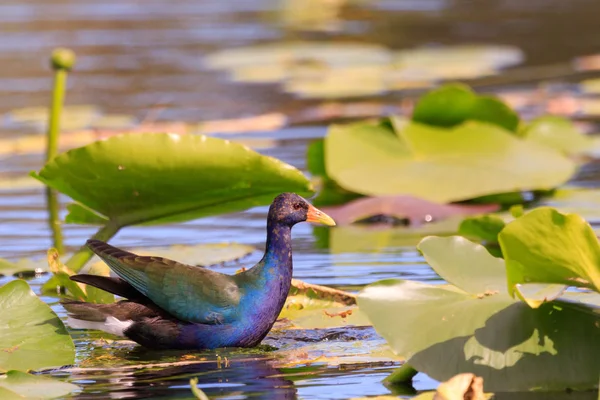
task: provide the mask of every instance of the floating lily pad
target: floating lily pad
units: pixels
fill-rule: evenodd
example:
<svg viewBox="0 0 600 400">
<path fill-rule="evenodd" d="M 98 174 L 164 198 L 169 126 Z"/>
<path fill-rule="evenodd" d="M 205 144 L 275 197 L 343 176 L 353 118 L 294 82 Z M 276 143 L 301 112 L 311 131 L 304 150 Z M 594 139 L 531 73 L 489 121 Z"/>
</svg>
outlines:
<svg viewBox="0 0 600 400">
<path fill-rule="evenodd" d="M 450 129 L 438 128 L 413 122 L 395 131 L 385 125 L 365 122 L 347 125 L 335 125 L 330 128 L 325 140 L 326 169 L 329 176 L 344 189 L 363 194 L 373 196 L 406 194 L 441 203 L 464 200 L 497 193 L 553 188 L 567 181 L 575 173 L 575 164 L 554 150 L 516 137 L 500 127 L 484 123 L 472 121 Z"/>
<path fill-rule="evenodd" d="M 592 228 L 581 216 L 574 214 L 563 214 L 554 209 L 547 207 L 541 207 L 530 212 L 508 224 L 499 235 L 499 241 L 506 261 L 509 292 L 513 295 L 516 284 L 531 283 L 547 283 L 590 288 L 600 293 L 600 246 L 597 238 Z"/>
<path fill-rule="evenodd" d="M 600 364 L 600 351 L 591 343 L 597 343 L 599 317 L 584 306 L 577 307 L 561 302 L 546 303 L 536 310 L 526 304 L 501 293 L 480 298 L 451 288 L 408 281 L 392 280 L 368 286 L 359 297 L 359 307 L 366 312 L 376 329 L 390 344 L 398 354 L 408 357 L 410 365 L 438 380 L 445 380 L 458 373 L 472 372 L 484 378 L 487 389 L 494 391 L 513 391 L 534 389 L 561 390 L 568 388 L 590 388 L 595 385 Z M 400 312 L 402 318 L 390 318 Z"/>
<path fill-rule="evenodd" d="M 579 131 L 575 125 L 570 120 L 555 116 L 545 116 L 536 119 L 527 124 L 521 131 L 521 135 L 527 139 L 550 147 L 563 152 L 567 154 L 574 155 L 586 154 L 592 151 L 595 146 L 594 138 L 589 137 Z"/>
<path fill-rule="evenodd" d="M 520 62 L 523 58 L 520 50 L 505 46 L 456 46 L 410 49 L 393 52 L 376 44 L 311 42 L 288 42 L 221 50 L 208 55 L 205 60 L 205 65 L 210 68 L 227 70 L 234 81 L 261 83 L 282 83 L 285 91 L 304 97 L 339 98 L 374 95 L 392 90 L 430 87 L 432 83 L 440 80 L 472 78 L 495 74 L 499 68 Z"/>
<path fill-rule="evenodd" d="M 41 273 L 48 272 L 48 267 L 45 261 L 39 261 L 28 259 L 23 259 L 16 262 L 12 262 L 4 259 L 0 259 L 0 276 L 15 276 L 20 277 L 37 274 Z"/>
<path fill-rule="evenodd" d="M 0 339 L 0 370 L 20 369 L 24 370 L 37 369 L 49 367 L 57 367 L 73 363 L 75 354 L 73 343 L 63 324 L 53 311 L 35 295 L 24 281 L 18 280 L 9 283 L 0 288 Z"/>
<path fill-rule="evenodd" d="M 454 80 L 476 78 L 495 74 L 500 69 L 521 63 L 524 59 L 524 53 L 517 47 L 497 45 L 460 45 L 456 46 L 433 46 L 402 50 L 395 52 L 394 63 L 404 79 L 423 80 Z"/>
<path fill-rule="evenodd" d="M 399 355 L 407 357 L 410 365 L 438 380 L 445 380 L 458 373 L 471 372 L 484 378 L 487 389 L 494 391 L 514 391 L 535 389 L 560 390 L 567 388 L 589 388 L 594 387 L 600 365 L 600 349 L 590 344 L 596 343 L 599 336 L 600 315 L 593 304 L 571 303 L 561 300 L 543 303 L 535 310 L 525 303 L 510 297 L 505 289 L 505 279 L 502 269 L 503 261 L 488 254 L 482 246 L 460 238 L 426 238 L 419 247 L 427 260 L 432 260 L 431 266 L 450 282 L 457 282 L 461 288 L 451 285 L 433 285 L 401 280 L 386 280 L 368 286 L 359 294 L 358 303 L 379 332 Z M 400 311 L 402 318 L 390 318 Z M 469 281 L 468 274 L 474 274 L 473 282 Z M 564 365 L 570 365 L 569 371 L 564 370 Z M 456 251 L 449 251 L 453 246 Z"/>
<path fill-rule="evenodd" d="M 225 140 L 198 135 L 152 134 L 136 134 L 117 136 L 60 154 L 47 164 L 35 177 L 55 189 L 65 194 L 119 226 L 147 223 L 159 223 L 184 221 L 209 215 L 242 210 L 253 206 L 269 204 L 278 193 L 289 191 L 301 194 L 311 193 L 311 186 L 306 177 L 297 169 L 276 159 L 261 155 L 244 146 Z M 81 208 L 76 213 L 68 214 L 66 221 L 72 223 L 86 223 L 98 216 L 86 217 Z"/>
<path fill-rule="evenodd" d="M 485 122 L 499 126 L 511 131 L 515 131 L 519 124 L 519 118 L 516 112 L 499 99 L 494 97 L 477 95 L 467 85 L 449 84 L 429 92 L 422 96 L 415 106 L 412 117 L 414 121 L 430 125 L 445 127 L 452 127 L 469 120 Z"/>
<path fill-rule="evenodd" d="M 79 388 L 78 386 L 68 383 L 45 377 L 33 375 L 20 371 L 12 370 L 5 375 L 0 377 L 0 395 L 3 400 L 20 399 L 42 400 L 65 396 Z"/>
<path fill-rule="evenodd" d="M 506 292 L 506 272 L 504 260 L 490 256 L 485 247 L 477 245 L 461 236 L 443 237 L 430 236 L 425 238 L 419 243 L 418 248 L 423 254 L 427 262 L 441 277 L 449 283 L 468 293 L 484 295 L 492 293 Z"/>
</svg>

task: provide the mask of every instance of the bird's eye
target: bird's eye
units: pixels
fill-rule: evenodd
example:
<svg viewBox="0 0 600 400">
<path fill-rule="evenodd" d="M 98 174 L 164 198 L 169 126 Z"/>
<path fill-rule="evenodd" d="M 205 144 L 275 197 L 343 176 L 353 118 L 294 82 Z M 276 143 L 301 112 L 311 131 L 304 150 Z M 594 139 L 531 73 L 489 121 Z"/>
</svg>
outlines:
<svg viewBox="0 0 600 400">
<path fill-rule="evenodd" d="M 300 210 L 302 207 L 303 206 L 299 203 L 294 203 L 293 208 L 296 210 Z"/>
</svg>

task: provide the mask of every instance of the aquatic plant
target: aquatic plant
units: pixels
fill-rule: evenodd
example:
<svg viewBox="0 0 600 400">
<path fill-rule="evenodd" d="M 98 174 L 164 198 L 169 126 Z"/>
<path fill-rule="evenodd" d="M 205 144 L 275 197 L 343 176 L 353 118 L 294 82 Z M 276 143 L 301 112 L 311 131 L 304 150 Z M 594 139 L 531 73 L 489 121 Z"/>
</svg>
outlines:
<svg viewBox="0 0 600 400">
<path fill-rule="evenodd" d="M 459 373 L 471 372 L 483 377 L 487 388 L 494 391 L 589 389 L 597 386 L 600 367 L 600 349 L 597 345 L 600 333 L 600 245 L 591 227 L 578 215 L 561 213 L 549 207 L 542 207 L 529 212 L 509 223 L 497 234 L 504 259 L 494 257 L 482 246 L 459 236 L 423 238 L 418 247 L 429 264 L 448 285 L 433 285 L 404 280 L 386 280 L 368 286 L 359 294 L 358 303 L 361 310 L 366 313 L 378 332 L 385 338 L 398 354 L 407 358 L 408 365 L 441 381 Z M 406 367 L 390 380 L 406 377 Z M 574 286 L 588 290 L 565 290 Z"/>
<path fill-rule="evenodd" d="M 312 175 L 318 178 L 321 187 L 315 203 L 319 205 L 339 205 L 362 196 L 414 196 L 431 202 L 446 203 L 466 200 L 491 203 L 516 204 L 527 201 L 521 193 L 529 192 L 537 196 L 543 195 L 567 182 L 576 172 L 582 157 L 595 155 L 599 146 L 597 140 L 581 133 L 569 120 L 556 117 L 544 117 L 528 122 L 521 121 L 517 113 L 498 98 L 487 95 L 478 95 L 465 85 L 447 84 L 425 94 L 416 102 L 411 119 L 395 116 L 340 125 L 331 125 L 324 139 L 313 142 L 307 151 L 307 165 Z"/>
</svg>

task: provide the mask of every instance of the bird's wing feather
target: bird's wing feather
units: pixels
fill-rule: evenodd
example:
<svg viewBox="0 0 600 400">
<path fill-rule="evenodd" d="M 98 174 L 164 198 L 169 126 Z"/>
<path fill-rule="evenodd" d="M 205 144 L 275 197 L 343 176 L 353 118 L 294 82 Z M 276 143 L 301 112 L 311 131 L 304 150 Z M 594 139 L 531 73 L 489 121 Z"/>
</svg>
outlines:
<svg viewBox="0 0 600 400">
<path fill-rule="evenodd" d="M 87 244 L 96 254 L 102 258 L 119 277 L 126 281 L 160 307 L 177 318 L 185 321 L 208 324 L 218 324 L 230 322 L 237 317 L 237 306 L 240 302 L 241 292 L 239 287 L 232 277 L 200 267 L 187 265 L 161 257 L 141 256 L 124 251 L 100 241 L 92 240 Z"/>
</svg>

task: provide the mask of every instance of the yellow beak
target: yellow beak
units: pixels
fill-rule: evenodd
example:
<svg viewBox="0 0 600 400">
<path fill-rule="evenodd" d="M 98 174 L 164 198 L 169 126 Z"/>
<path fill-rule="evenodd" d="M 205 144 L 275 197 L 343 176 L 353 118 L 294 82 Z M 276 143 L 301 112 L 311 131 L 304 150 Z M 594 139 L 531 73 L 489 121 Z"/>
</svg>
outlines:
<svg viewBox="0 0 600 400">
<path fill-rule="evenodd" d="M 309 207 L 307 214 L 307 222 L 316 223 L 320 223 L 329 226 L 335 226 L 336 224 L 334 220 L 329 216 L 323 212 L 311 205 Z"/>
</svg>

